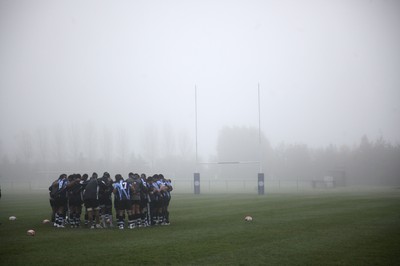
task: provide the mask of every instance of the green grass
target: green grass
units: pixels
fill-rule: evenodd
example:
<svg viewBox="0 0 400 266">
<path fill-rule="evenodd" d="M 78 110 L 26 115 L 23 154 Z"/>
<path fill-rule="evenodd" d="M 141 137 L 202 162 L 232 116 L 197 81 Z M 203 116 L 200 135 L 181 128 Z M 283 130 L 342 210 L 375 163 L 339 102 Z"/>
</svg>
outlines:
<svg viewBox="0 0 400 266">
<path fill-rule="evenodd" d="M 383 189 L 351 191 L 337 190 L 293 194 L 275 193 L 263 196 L 241 194 L 203 195 L 198 196 L 183 194 L 173 195 L 170 209 L 171 217 L 171 225 L 131 230 L 106 229 L 94 230 L 84 229 L 57 229 L 41 223 L 42 219 L 49 218 L 50 211 L 46 192 L 27 195 L 4 193 L 0 205 L 0 265 L 198 265 L 400 265 L 400 189 L 388 188 Z M 36 237 L 26 237 L 26 231 L 32 228 L 36 230 Z M 253 222 L 244 222 L 243 217 L 248 214 L 254 217 Z M 7 220 L 10 215 L 18 216 L 16 221 Z"/>
</svg>

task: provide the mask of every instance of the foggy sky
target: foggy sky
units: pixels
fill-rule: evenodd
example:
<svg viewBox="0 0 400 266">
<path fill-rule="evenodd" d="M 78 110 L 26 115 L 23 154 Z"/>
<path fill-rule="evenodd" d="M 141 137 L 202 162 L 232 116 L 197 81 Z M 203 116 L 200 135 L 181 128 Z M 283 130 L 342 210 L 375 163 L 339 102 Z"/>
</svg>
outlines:
<svg viewBox="0 0 400 266">
<path fill-rule="evenodd" d="M 123 1 L 32 1 L 0 0 L 0 139 L 3 152 L 11 152 L 16 149 L 17 136 L 21 130 L 34 131 L 41 127 L 52 129 L 59 126 L 65 129 L 73 127 L 80 128 L 89 123 L 95 125 L 100 132 L 105 128 L 126 129 L 130 137 L 130 150 L 142 152 L 144 137 L 152 127 L 159 131 L 159 146 L 166 127 L 177 136 L 186 135 L 194 150 L 195 128 L 194 86 L 197 85 L 198 111 L 198 142 L 200 154 L 206 156 L 214 153 L 218 132 L 223 126 L 258 126 L 257 83 L 261 86 L 261 129 L 274 146 L 280 143 L 302 143 L 314 146 L 357 144 L 364 133 L 373 140 L 381 136 L 394 144 L 400 144 L 400 2 L 396 1 Z"/>
</svg>

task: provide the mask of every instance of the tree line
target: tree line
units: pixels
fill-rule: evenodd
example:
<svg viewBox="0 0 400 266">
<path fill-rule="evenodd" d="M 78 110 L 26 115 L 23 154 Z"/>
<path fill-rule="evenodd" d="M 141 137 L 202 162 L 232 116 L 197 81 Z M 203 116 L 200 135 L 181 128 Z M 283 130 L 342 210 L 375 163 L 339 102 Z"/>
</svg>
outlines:
<svg viewBox="0 0 400 266">
<path fill-rule="evenodd" d="M 87 124 L 83 130 L 55 128 L 51 134 L 42 128 L 34 133 L 27 131 L 21 131 L 17 139 L 19 150 L 18 155 L 13 158 L 2 152 L 0 178 L 2 182 L 12 180 L 33 180 L 47 184 L 62 172 L 71 173 L 97 172 L 127 173 L 132 171 L 150 173 L 166 173 L 169 179 L 193 179 L 193 173 L 197 171 L 201 173 L 203 179 L 245 179 L 250 180 L 256 178 L 258 172 L 262 171 L 269 180 L 297 180 L 308 181 L 320 179 L 334 171 L 345 172 L 348 184 L 383 185 L 400 185 L 400 145 L 390 143 L 382 137 L 371 141 L 366 135 L 361 137 L 359 143 L 349 146 L 329 145 L 325 147 L 314 148 L 302 143 L 271 145 L 264 133 L 253 127 L 224 127 L 219 131 L 216 147 L 216 154 L 208 158 L 199 158 L 199 162 L 205 161 L 218 162 L 253 162 L 261 160 L 259 164 L 222 165 L 214 164 L 197 164 L 192 140 L 188 133 L 173 134 L 172 129 L 166 126 L 160 130 L 155 128 L 147 128 L 142 141 L 144 148 L 142 153 L 130 151 L 130 133 L 123 129 L 112 130 L 105 128 L 99 132 L 93 125 Z"/>
<path fill-rule="evenodd" d="M 383 185 L 400 185 L 400 144 L 391 144 L 382 137 L 372 141 L 365 135 L 361 137 L 359 142 L 350 147 L 346 145 L 338 146 L 334 145 L 318 148 L 312 148 L 305 144 L 288 144 L 282 143 L 273 148 L 264 134 L 259 135 L 258 128 L 240 127 L 226 127 L 221 130 L 218 141 L 216 161 L 254 161 L 261 157 L 261 168 L 267 178 L 285 180 L 317 180 L 338 171 L 345 173 L 348 184 Z M 226 171 L 230 178 L 244 178 L 251 167 L 246 165 L 237 167 L 231 166 Z"/>
</svg>

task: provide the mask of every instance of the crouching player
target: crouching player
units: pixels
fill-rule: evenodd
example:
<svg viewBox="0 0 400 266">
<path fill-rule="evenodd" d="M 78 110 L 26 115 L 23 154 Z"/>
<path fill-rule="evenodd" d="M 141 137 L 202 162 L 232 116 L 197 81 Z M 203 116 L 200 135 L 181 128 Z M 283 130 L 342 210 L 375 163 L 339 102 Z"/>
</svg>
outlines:
<svg viewBox="0 0 400 266">
<path fill-rule="evenodd" d="M 133 191 L 133 189 L 129 182 L 124 181 L 123 177 L 119 174 L 118 173 L 115 177 L 114 190 L 113 188 L 115 206 L 117 213 L 117 224 L 119 228 L 120 229 L 124 229 L 124 220 L 125 210 L 127 213 L 129 221 L 128 225 L 131 227 L 132 215 L 131 208 L 132 210 L 131 198 L 131 194 Z"/>
</svg>

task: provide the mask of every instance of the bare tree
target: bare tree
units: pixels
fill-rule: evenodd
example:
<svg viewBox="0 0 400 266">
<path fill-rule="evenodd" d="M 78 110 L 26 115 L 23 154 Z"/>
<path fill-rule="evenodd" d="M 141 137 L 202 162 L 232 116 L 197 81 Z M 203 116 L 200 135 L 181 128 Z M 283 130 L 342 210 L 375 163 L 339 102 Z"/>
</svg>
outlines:
<svg viewBox="0 0 400 266">
<path fill-rule="evenodd" d="M 158 141 L 157 130 L 155 126 L 153 125 L 148 125 L 146 129 L 144 133 L 145 133 L 144 138 L 144 148 L 147 160 L 150 162 L 150 167 L 152 171 L 154 170 L 156 157 L 157 157 L 157 149 Z"/>
<path fill-rule="evenodd" d="M 44 164 L 47 160 L 47 158 L 49 150 L 48 133 L 47 129 L 44 127 L 39 127 L 41 128 L 37 128 L 36 132 L 37 140 L 37 145 L 39 150 L 41 162 L 42 161 Z"/>
<path fill-rule="evenodd" d="M 125 128 L 121 128 L 118 130 L 117 141 L 117 158 L 118 156 L 123 164 L 126 162 L 128 154 L 129 148 L 128 149 L 129 141 L 129 137 Z"/>
<path fill-rule="evenodd" d="M 180 154 L 181 157 L 184 158 L 189 159 L 190 156 L 192 156 L 193 150 L 193 143 L 189 136 L 188 132 L 185 130 L 181 130 L 180 134 L 179 132 L 178 146 Z"/>
<path fill-rule="evenodd" d="M 113 134 L 111 130 L 109 128 L 105 127 L 104 126 L 103 133 L 103 138 L 102 147 L 103 157 L 106 163 L 110 164 L 112 160 L 113 148 Z"/>
<path fill-rule="evenodd" d="M 80 149 L 80 136 L 79 129 L 75 126 L 77 125 L 71 125 L 68 132 L 69 142 L 69 147 L 72 158 L 73 163 L 77 163 L 79 159 Z"/>
<path fill-rule="evenodd" d="M 58 163 L 64 162 L 65 158 L 65 136 L 63 127 L 60 125 L 56 125 L 53 130 L 54 142 L 54 147 L 53 151 L 56 159 Z"/>
<path fill-rule="evenodd" d="M 33 157 L 34 156 L 34 152 L 33 148 L 32 139 L 30 132 L 27 130 L 22 130 L 19 134 L 17 138 L 18 139 L 19 147 L 23 157 L 23 159 L 25 163 L 29 163 Z"/>
<path fill-rule="evenodd" d="M 88 156 L 88 160 L 92 163 L 95 159 L 96 149 L 96 129 L 94 124 L 90 121 L 85 125 L 85 126 L 84 130 L 85 134 L 84 138 L 85 144 L 86 155 Z"/>
<path fill-rule="evenodd" d="M 174 154 L 175 150 L 175 141 L 173 131 L 171 126 L 169 123 L 165 123 L 163 129 L 163 138 L 164 156 L 166 157 L 171 156 Z"/>
</svg>

